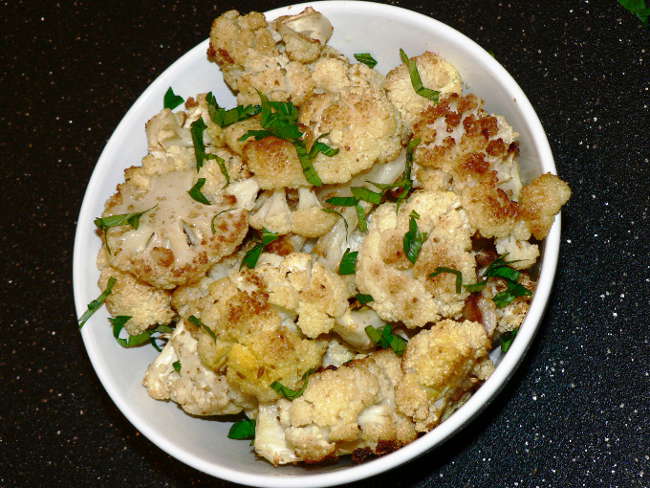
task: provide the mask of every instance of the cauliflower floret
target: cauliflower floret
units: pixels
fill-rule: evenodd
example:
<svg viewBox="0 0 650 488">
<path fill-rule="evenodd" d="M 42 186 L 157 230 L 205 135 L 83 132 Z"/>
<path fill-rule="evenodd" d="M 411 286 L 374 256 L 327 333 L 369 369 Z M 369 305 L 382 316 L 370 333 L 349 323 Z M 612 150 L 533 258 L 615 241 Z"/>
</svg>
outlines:
<svg viewBox="0 0 650 488">
<path fill-rule="evenodd" d="M 549 173 L 546 173 L 536 178 L 522 189 L 520 200 L 521 217 L 525 221 L 530 231 L 536 239 L 541 240 L 547 236 L 555 216 L 571 196 L 571 191 L 568 185 L 557 176 Z"/>
<path fill-rule="evenodd" d="M 142 165 L 125 170 L 125 182 L 119 185 L 116 194 L 107 202 L 103 216 L 146 211 L 140 219 L 138 229 L 125 225 L 109 229 L 105 239 L 108 244 L 110 265 L 158 288 L 169 289 L 198 280 L 214 262 L 232 253 L 245 237 L 248 227 L 248 210 L 252 208 L 258 188 L 254 180 L 250 179 L 237 181 L 224 188 L 226 182 L 216 161 L 208 160 L 197 173 L 192 149 L 172 145 L 166 152 L 154 152 L 144 158 Z M 231 178 L 236 179 L 241 175 L 241 160 L 224 149 L 215 149 L 214 153 L 223 158 Z M 193 199 L 188 192 L 200 178 L 206 179 L 201 191 L 212 204 L 206 205 Z"/>
<path fill-rule="evenodd" d="M 415 122 L 421 112 L 427 108 L 436 105 L 432 101 L 419 95 L 413 88 L 408 70 L 406 65 L 402 64 L 393 69 L 387 74 L 384 86 L 390 101 L 398 109 L 403 120 L 409 127 Z M 410 58 L 416 62 L 420 76 L 425 87 L 438 91 L 441 96 L 453 93 L 462 94 L 462 82 L 461 77 L 455 67 L 442 58 L 426 50 L 423 54 Z"/>
<path fill-rule="evenodd" d="M 504 332 L 513 330 L 517 328 L 521 325 L 527 314 L 530 306 L 532 295 L 516 297 L 513 301 L 504 307 L 498 308 L 493 306 L 496 322 L 496 334 L 497 336 Z M 496 294 L 507 289 L 507 285 L 505 281 L 501 279 L 491 279 L 481 293 L 481 296 L 489 303 L 493 305 L 493 299 Z M 522 272 L 518 282 L 533 293 L 537 283 L 526 273 Z"/>
<path fill-rule="evenodd" d="M 472 391 L 492 373 L 493 366 L 489 356 L 490 342 L 482 325 L 476 322 L 466 321 L 461 323 L 450 320 L 443 320 L 428 330 L 421 331 L 409 340 L 401 365 L 404 376 L 397 385 L 395 394 L 398 410 L 412 419 L 418 432 L 429 431 L 441 421 L 448 410 L 457 408 L 459 400 L 463 402 L 465 394 Z"/>
<path fill-rule="evenodd" d="M 128 273 L 124 273 L 108 265 L 106 252 L 103 247 L 98 254 L 97 265 L 101 272 L 98 284 L 101 289 L 105 289 L 109 278 L 114 277 L 116 281 L 111 293 L 107 297 L 105 302 L 108 310 L 113 316 L 131 316 L 124 326 L 130 335 L 136 335 L 157 324 L 168 324 L 177 316 L 171 307 L 171 299 L 169 291 L 157 289 L 139 281 Z"/>
<path fill-rule="evenodd" d="M 456 279 L 454 274 L 443 273 L 430 277 L 437 267 L 446 267 L 461 271 L 464 282 L 475 283 L 475 260 L 471 250 L 471 231 L 466 214 L 455 193 L 417 191 L 397 212 L 395 203 L 386 203 L 377 208 L 372 216 L 368 234 L 359 250 L 356 278 L 359 291 L 373 296 L 374 300 L 368 304 L 386 321 L 401 321 L 409 328 L 420 327 L 444 317 L 459 317 L 468 293 L 464 290 L 457 294 L 455 285 Z M 403 250 L 403 239 L 408 230 L 412 210 L 421 216 L 417 220 L 419 232 L 428 233 L 414 266 L 406 257 Z"/>
<path fill-rule="evenodd" d="M 370 325 L 378 329 L 386 324 L 373 309 L 366 307 L 359 310 L 352 310 L 348 309 L 342 316 L 337 319 L 333 330 L 352 347 L 360 351 L 367 351 L 372 349 L 376 346 L 370 339 L 365 330 L 366 327 Z"/>
<path fill-rule="evenodd" d="M 392 451 L 415 439 L 416 433 L 412 423 L 396 410 L 394 393 L 395 387 L 401 380 L 400 359 L 391 351 L 380 351 L 360 360 L 355 360 L 336 369 L 326 369 L 312 375 L 307 388 L 302 396 L 291 402 L 283 399 L 274 404 L 260 406 L 256 437 L 254 444 L 257 453 L 276 465 L 299 461 L 313 463 L 350 453 L 364 457 L 371 453 L 382 454 Z"/>
<path fill-rule="evenodd" d="M 245 408 L 252 408 L 253 404 L 250 399 L 229 387 L 225 377 L 214 372 L 204 366 L 200 361 L 197 352 L 197 342 L 182 322 L 177 325 L 171 338 L 159 356 L 148 368 L 143 380 L 143 384 L 152 398 L 160 400 L 171 400 L 177 403 L 188 413 L 194 415 L 216 415 L 235 414 L 241 412 Z M 180 364 L 180 371 L 176 371 L 173 365 L 177 360 Z"/>
<path fill-rule="evenodd" d="M 273 100 L 290 101 L 300 104 L 315 88 L 308 65 L 320 57 L 332 31 L 331 25 L 326 17 L 310 8 L 297 15 L 281 17 L 270 26 L 261 13 L 253 12 L 243 16 L 232 9 L 214 20 L 210 33 L 210 45 L 208 49 L 208 59 L 217 63 L 222 69 L 226 83 L 238 94 L 238 104 L 258 103 L 257 89 Z"/>
<path fill-rule="evenodd" d="M 498 254 L 508 256 L 508 261 L 511 261 L 510 266 L 517 269 L 526 269 L 534 265 L 540 255 L 538 246 L 525 240 L 516 239 L 513 235 L 508 235 L 510 236 L 495 239 L 494 243 Z"/>
<path fill-rule="evenodd" d="M 322 368 L 327 368 L 331 366 L 336 368 L 353 359 L 357 356 L 356 352 L 353 350 L 346 344 L 335 337 L 332 337 L 328 344 L 327 350 L 323 358 Z"/>
<path fill-rule="evenodd" d="M 292 233 L 309 238 L 319 237 L 329 232 L 336 222 L 338 217 L 332 214 L 324 212 L 320 203 L 313 190 L 301 187 L 298 191 L 298 200 L 296 208 L 292 211 L 287 200 L 287 196 L 284 189 L 274 191 L 268 196 L 264 196 L 258 199 L 257 204 L 261 206 L 250 216 L 250 226 L 259 229 L 265 228 L 275 233 L 284 234 Z"/>
</svg>

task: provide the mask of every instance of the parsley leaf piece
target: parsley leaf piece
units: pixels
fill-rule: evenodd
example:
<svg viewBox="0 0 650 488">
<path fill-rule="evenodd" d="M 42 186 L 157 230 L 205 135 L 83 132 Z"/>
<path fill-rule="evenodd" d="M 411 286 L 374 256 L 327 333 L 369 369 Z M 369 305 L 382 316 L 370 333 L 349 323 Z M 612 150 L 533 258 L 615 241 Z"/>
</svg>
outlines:
<svg viewBox="0 0 650 488">
<path fill-rule="evenodd" d="M 113 277 L 109 277 L 106 288 L 103 291 L 97 298 L 93 300 L 88 304 L 87 309 L 84 313 L 78 320 L 78 326 L 80 330 L 92 315 L 101 307 L 106 299 L 112 292 L 112 290 L 117 280 Z"/>
<path fill-rule="evenodd" d="M 378 329 L 372 326 L 368 326 L 364 329 L 369 338 L 379 347 L 385 349 L 390 347 L 398 356 L 402 355 L 406 349 L 407 341 L 399 335 L 393 333 L 391 324 L 385 324 L 382 328 Z"/>
<path fill-rule="evenodd" d="M 643 24 L 648 25 L 648 19 L 650 16 L 650 8 L 646 4 L 646 0 L 618 0 L 618 3 L 626 9 L 631 13 L 635 15 Z"/>
<path fill-rule="evenodd" d="M 150 337 L 150 331 L 145 331 L 139 334 L 133 336 L 129 335 L 127 339 L 120 338 L 119 336 L 126 323 L 131 319 L 131 316 L 117 316 L 114 318 L 109 318 L 109 322 L 112 324 L 114 337 L 121 346 L 127 348 L 139 346 L 149 341 Z"/>
<path fill-rule="evenodd" d="M 500 342 L 501 352 L 505 353 L 509 350 L 517 334 L 519 329 L 518 328 L 511 331 L 506 332 L 501 335 Z"/>
<path fill-rule="evenodd" d="M 189 322 L 194 325 L 204 330 L 212 339 L 216 341 L 217 337 L 215 333 L 207 325 L 203 323 L 200 319 L 193 315 L 191 315 L 188 319 Z"/>
<path fill-rule="evenodd" d="M 479 292 L 483 290 L 487 284 L 487 280 L 475 283 L 466 285 L 463 285 L 470 293 Z"/>
<path fill-rule="evenodd" d="M 349 207 L 354 206 L 358 203 L 357 199 L 353 197 L 332 197 L 328 199 L 327 198 L 326 202 L 332 205 L 337 206 Z"/>
<path fill-rule="evenodd" d="M 354 56 L 357 61 L 366 65 L 370 68 L 375 68 L 373 67 L 377 65 L 377 62 L 370 53 L 355 53 Z"/>
<path fill-rule="evenodd" d="M 297 108 L 292 102 L 272 102 L 262 93 L 258 91 L 261 102 L 261 124 L 263 128 L 268 130 L 276 137 L 290 141 L 296 140 L 302 137 L 302 133 L 298 127 L 298 119 L 299 113 Z"/>
<path fill-rule="evenodd" d="M 343 220 L 346 231 L 346 241 L 349 231 L 348 222 L 341 212 L 338 211 L 333 209 L 327 208 L 322 208 L 321 210 L 327 213 L 335 214 L 337 215 Z"/>
<path fill-rule="evenodd" d="M 416 61 L 410 59 L 404 51 L 400 48 L 400 57 L 403 63 L 407 66 L 414 91 L 419 95 L 432 101 L 438 104 L 440 92 L 424 87 L 418 70 Z"/>
<path fill-rule="evenodd" d="M 216 233 L 215 220 L 221 215 L 228 212 L 235 210 L 236 209 L 228 209 L 218 212 L 211 220 L 211 231 L 214 236 Z"/>
<path fill-rule="evenodd" d="M 206 179 L 204 178 L 199 178 L 195 184 L 188 192 L 191 198 L 200 203 L 207 205 L 211 205 L 211 203 L 200 190 L 205 185 Z"/>
<path fill-rule="evenodd" d="M 238 440 L 246 440 L 255 438 L 255 431 L 256 423 L 254 419 L 249 419 L 247 418 L 234 423 L 231 427 L 228 434 L 228 438 Z"/>
<path fill-rule="evenodd" d="M 279 238 L 279 234 L 271 232 L 264 228 L 262 231 L 262 237 L 261 241 L 248 251 L 245 255 L 242 261 L 240 268 L 246 265 L 249 269 L 253 269 L 256 265 L 259 258 L 264 248 L 269 244 Z"/>
<path fill-rule="evenodd" d="M 245 120 L 260 113 L 263 108 L 259 105 L 239 105 L 231 109 L 226 109 L 219 107 L 215 97 L 210 91 L 206 96 L 206 101 L 208 105 L 208 112 L 211 120 L 222 128 L 226 127 L 240 121 Z"/>
<path fill-rule="evenodd" d="M 403 241 L 403 250 L 408 260 L 415 264 L 422 247 L 429 234 L 419 231 L 417 221 L 419 217 L 416 211 L 412 211 L 409 218 L 409 231 L 404 234 Z"/>
<path fill-rule="evenodd" d="M 140 212 L 114 215 L 99 218 L 95 218 L 94 223 L 96 227 L 104 231 L 113 227 L 125 225 L 130 225 L 133 229 L 138 229 L 141 216 L 148 212 L 157 206 L 156 204 L 155 206 Z"/>
<path fill-rule="evenodd" d="M 498 277 L 517 282 L 521 274 L 520 272 L 506 265 L 493 267 L 492 265 L 486 270 L 485 275 L 487 277 Z"/>
<path fill-rule="evenodd" d="M 363 207 L 360 204 L 356 203 L 355 208 L 358 220 L 358 227 L 361 232 L 367 232 L 368 230 L 367 221 L 365 211 Z"/>
<path fill-rule="evenodd" d="M 172 87 L 169 87 L 164 96 L 164 108 L 172 110 L 184 102 L 184 98 L 174 93 Z"/>
<path fill-rule="evenodd" d="M 181 362 L 178 360 L 172 363 L 172 365 L 173 369 L 177 372 L 180 373 L 182 366 L 181 367 Z"/>
<path fill-rule="evenodd" d="M 456 277 L 455 283 L 456 287 L 456 293 L 462 293 L 462 273 L 455 269 L 447 267 L 437 267 L 434 272 L 429 275 L 429 277 L 434 277 L 442 273 L 447 273 L 454 274 Z"/>
<path fill-rule="evenodd" d="M 354 197 L 359 200 L 368 202 L 377 205 L 381 203 L 382 198 L 382 194 L 370 190 L 364 187 L 351 187 L 350 189 Z"/>
<path fill-rule="evenodd" d="M 339 153 L 339 148 L 333 148 L 317 139 L 312 146 L 310 150 L 310 155 L 314 154 L 313 155 L 314 159 L 319 152 L 325 155 L 325 156 L 332 157 Z M 319 139 L 326 136 L 326 134 L 319 136 Z"/>
<path fill-rule="evenodd" d="M 349 247 L 344 253 L 341 259 L 339 266 L 338 273 L 341 275 L 348 275 L 356 273 L 356 265 L 358 253 L 357 251 L 351 253 Z"/>
<path fill-rule="evenodd" d="M 374 299 L 371 295 L 358 293 L 353 297 L 362 305 L 364 305 L 370 302 L 374 301 Z"/>
<path fill-rule="evenodd" d="M 250 137 L 254 137 L 256 141 L 257 140 L 260 140 L 273 135 L 270 131 L 266 130 L 249 130 L 241 136 L 238 140 L 239 141 L 245 141 Z"/>
<path fill-rule="evenodd" d="M 206 159 L 205 145 L 203 138 L 203 134 L 207 126 L 201 116 L 195 121 L 191 123 L 190 130 L 193 143 L 196 162 L 196 166 L 197 172 L 202 167 Z"/>
<path fill-rule="evenodd" d="M 230 179 L 227 167 L 224 159 L 220 157 L 215 154 L 211 154 L 207 153 L 205 156 L 205 159 L 212 159 L 216 161 L 219 166 L 221 172 L 225 179 L 225 183 L 223 187 L 227 187 L 230 183 Z"/>
<path fill-rule="evenodd" d="M 283 396 L 287 399 L 291 401 L 301 396 L 305 391 L 308 385 L 309 380 L 309 376 L 314 372 L 314 369 L 309 369 L 303 376 L 303 386 L 298 390 L 293 390 L 287 387 L 278 381 L 275 381 L 269 386 L 279 394 Z"/>
<path fill-rule="evenodd" d="M 164 339 L 155 335 L 156 334 L 172 333 L 173 329 L 166 325 L 160 325 L 155 328 L 149 331 L 147 331 L 149 335 L 149 340 L 151 344 L 158 352 L 162 352 L 162 348 L 157 344 L 157 340 Z"/>
<path fill-rule="evenodd" d="M 307 150 L 305 144 L 301 139 L 293 142 L 304 174 L 308 182 L 315 186 L 322 186 L 322 181 L 313 165 L 313 161 L 315 154 L 312 157 L 312 152 Z"/>
<path fill-rule="evenodd" d="M 519 283 L 508 281 L 507 290 L 498 293 L 492 298 L 497 308 L 502 308 L 506 306 L 519 297 L 524 296 L 528 296 L 532 295 L 532 292 Z"/>
</svg>

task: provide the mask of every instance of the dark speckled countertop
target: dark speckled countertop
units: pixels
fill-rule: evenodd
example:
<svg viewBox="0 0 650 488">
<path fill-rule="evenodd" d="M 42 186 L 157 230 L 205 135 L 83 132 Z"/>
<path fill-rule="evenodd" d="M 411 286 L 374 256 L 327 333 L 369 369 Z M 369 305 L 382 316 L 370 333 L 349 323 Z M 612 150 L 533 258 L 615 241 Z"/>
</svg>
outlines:
<svg viewBox="0 0 650 488">
<path fill-rule="evenodd" d="M 649 432 L 650 219 L 649 71 L 649 29 L 613 1 L 473 1 L 394 2 L 432 16 L 457 29 L 491 51 L 526 91 L 548 133 L 559 174 L 571 184 L 573 197 L 563 213 L 562 245 L 557 281 L 541 330 L 517 374 L 489 408 L 456 437 L 411 464 L 354 486 L 435 487 L 650 487 Z M 71 277 L 72 248 L 76 219 L 86 184 L 107 138 L 138 95 L 175 59 L 206 37 L 212 16 L 229 8 L 266 10 L 282 2 L 24 2 L 4 2 L 2 21 L 3 42 L 1 176 L 2 249 L 0 297 L 2 305 L 0 444 L 0 486 L 232 486 L 202 474 L 168 456 L 139 434 L 113 405 L 93 372 L 75 324 Z"/>
</svg>

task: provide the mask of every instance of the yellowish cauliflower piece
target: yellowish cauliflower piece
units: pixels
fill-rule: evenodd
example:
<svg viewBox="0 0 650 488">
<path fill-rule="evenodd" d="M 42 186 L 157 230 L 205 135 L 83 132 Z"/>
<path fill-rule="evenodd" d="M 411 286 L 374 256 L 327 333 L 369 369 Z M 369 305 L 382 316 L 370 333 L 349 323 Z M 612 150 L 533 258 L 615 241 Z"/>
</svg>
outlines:
<svg viewBox="0 0 650 488">
<path fill-rule="evenodd" d="M 435 322 L 442 317 L 459 317 L 468 293 L 464 290 L 457 294 L 455 287 L 455 274 L 442 273 L 434 277 L 428 276 L 439 267 L 452 268 L 461 272 L 465 283 L 472 283 L 476 280 L 474 256 L 471 251 L 471 231 L 465 211 L 461 207 L 457 196 L 451 192 L 435 192 L 417 191 L 396 212 L 396 204 L 384 203 L 374 211 L 368 233 L 359 250 L 356 278 L 359 290 L 363 293 L 372 295 L 374 301 L 368 304 L 386 321 L 401 321 L 409 328 L 421 327 L 430 322 Z M 418 231 L 429 234 L 414 265 L 406 257 L 403 250 L 403 239 L 409 228 L 410 215 L 413 210 L 419 214 Z"/>
<path fill-rule="evenodd" d="M 409 73 L 406 65 L 402 64 L 393 69 L 387 74 L 384 86 L 390 101 L 399 111 L 402 118 L 409 127 L 413 124 L 423 110 L 434 105 L 434 102 L 416 93 L 412 85 Z M 439 92 L 441 96 L 453 93 L 462 94 L 462 82 L 461 77 L 455 67 L 436 54 L 427 51 L 422 54 L 411 58 L 415 61 L 424 86 Z"/>
<path fill-rule="evenodd" d="M 493 366 L 488 356 L 491 344 L 482 325 L 476 322 L 466 321 L 461 323 L 450 320 L 445 320 L 436 324 L 429 330 L 421 331 L 409 340 L 401 365 L 404 375 L 396 388 L 396 399 L 398 410 L 412 419 L 418 432 L 429 431 L 441 421 L 448 410 L 456 408 L 460 402 L 491 374 Z"/>
<path fill-rule="evenodd" d="M 257 453 L 275 465 L 299 461 L 313 463 L 351 453 L 362 458 L 372 454 L 385 454 L 415 439 L 416 433 L 412 423 L 396 410 L 394 390 L 401 380 L 400 359 L 391 351 L 379 351 L 363 359 L 355 360 L 336 369 L 326 369 L 311 376 L 306 390 L 302 396 L 290 402 L 283 399 L 271 405 L 260 405 L 254 444 Z"/>
</svg>

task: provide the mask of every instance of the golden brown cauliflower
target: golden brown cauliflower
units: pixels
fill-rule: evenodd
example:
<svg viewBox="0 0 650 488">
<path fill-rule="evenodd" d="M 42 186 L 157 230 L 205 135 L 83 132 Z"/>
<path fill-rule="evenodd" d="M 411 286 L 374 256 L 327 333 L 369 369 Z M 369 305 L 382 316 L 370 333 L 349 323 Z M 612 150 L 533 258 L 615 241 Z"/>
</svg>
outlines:
<svg viewBox="0 0 650 488">
<path fill-rule="evenodd" d="M 111 293 L 107 297 L 105 302 L 108 310 L 113 316 L 131 316 L 124 326 L 130 335 L 136 335 L 157 324 L 168 324 L 175 318 L 176 314 L 171 306 L 171 297 L 168 291 L 155 288 L 138 280 L 128 273 L 124 273 L 108 265 L 106 251 L 102 246 L 97 259 L 97 265 L 101 272 L 98 282 L 100 289 L 105 289 L 109 278 L 114 277 L 116 281 Z"/>
<path fill-rule="evenodd" d="M 408 70 L 406 65 L 402 64 L 393 69 L 387 74 L 384 86 L 391 103 L 398 109 L 403 120 L 409 127 L 413 124 L 423 110 L 434 105 L 434 102 L 417 94 L 413 88 Z M 462 94 L 462 82 L 461 77 L 455 67 L 439 56 L 426 50 L 423 54 L 410 58 L 415 61 L 424 86 L 439 92 L 441 96 L 453 93 Z"/>
<path fill-rule="evenodd" d="M 254 407 L 253 399 L 245 396 L 230 387 L 224 375 L 220 375 L 207 368 L 201 363 L 197 350 L 197 341 L 181 321 L 177 326 L 170 339 L 159 356 L 147 369 L 143 383 L 152 398 L 160 400 L 171 400 L 177 403 L 188 413 L 194 415 L 216 415 L 235 414 Z M 172 365 L 176 362 L 181 363 L 179 372 Z"/>
<path fill-rule="evenodd" d="M 399 358 L 391 351 L 379 351 L 365 358 L 347 363 L 337 369 L 326 369 L 312 375 L 304 394 L 291 402 L 283 399 L 273 404 L 260 405 L 254 444 L 256 453 L 276 465 L 301 461 L 309 463 L 319 462 L 347 454 L 364 458 L 371 454 L 385 454 L 415 439 L 416 434 L 413 424 L 396 409 L 394 392 L 402 377 Z"/>
<path fill-rule="evenodd" d="M 452 268 L 461 272 L 465 283 L 475 283 L 475 260 L 471 250 L 471 231 L 467 216 L 455 194 L 451 192 L 437 192 L 417 191 L 397 211 L 394 203 L 384 203 L 373 212 L 368 234 L 359 250 L 356 278 L 358 288 L 363 293 L 372 295 L 375 301 L 368 303 L 383 319 L 389 321 L 401 321 L 409 328 L 420 327 L 444 317 L 458 317 L 462 312 L 464 301 L 468 294 L 465 290 L 456 293 L 455 275 L 446 273 L 430 276 L 439 267 Z M 419 231 L 429 234 L 414 265 L 409 261 L 403 251 L 403 237 L 409 230 L 409 223 L 413 210 L 420 216 L 417 220 Z"/>
<path fill-rule="evenodd" d="M 436 324 L 429 330 L 423 330 L 409 340 L 401 365 L 404 375 L 396 387 L 396 402 L 399 411 L 413 420 L 417 431 L 421 432 L 431 430 L 473 392 L 493 371 L 493 365 L 488 356 L 491 344 L 482 325 L 472 321 L 457 322 L 450 320 L 445 320 Z"/>
<path fill-rule="evenodd" d="M 207 160 L 197 173 L 193 149 L 177 145 L 160 146 L 156 145 L 156 149 L 143 159 L 141 166 L 128 168 L 125 172 L 125 182 L 119 185 L 116 193 L 107 201 L 103 217 L 146 211 L 142 216 L 137 229 L 127 225 L 110 228 L 105 239 L 110 250 L 108 258 L 110 265 L 158 288 L 169 289 L 198 280 L 215 262 L 232 253 L 245 237 L 248 227 L 248 211 L 253 205 L 259 187 L 253 179 L 238 179 L 246 174 L 239 158 L 223 148 L 210 148 L 211 153 L 223 159 L 230 178 L 235 181 L 228 186 L 219 166 L 215 160 Z M 187 193 L 201 179 L 205 180 L 201 191 L 211 204 L 207 205 L 195 200 Z M 150 141 L 165 139 L 150 132 Z"/>
<path fill-rule="evenodd" d="M 238 95 L 238 104 L 254 104 L 259 102 L 257 90 L 263 92 L 272 100 L 291 101 L 299 105 L 315 88 L 308 65 L 318 59 L 322 54 L 332 31 L 332 26 L 324 16 L 310 8 L 297 15 L 281 17 L 271 24 L 267 23 L 264 15 L 258 12 L 252 12 L 243 16 L 234 10 L 229 11 L 214 20 L 210 33 L 210 44 L 208 50 L 208 59 L 218 64 L 221 68 L 226 82 Z"/>
</svg>

